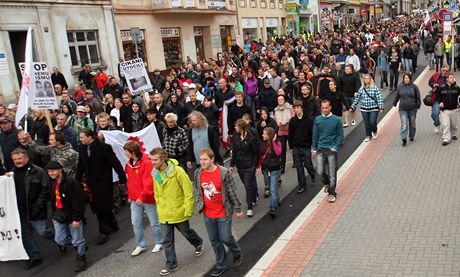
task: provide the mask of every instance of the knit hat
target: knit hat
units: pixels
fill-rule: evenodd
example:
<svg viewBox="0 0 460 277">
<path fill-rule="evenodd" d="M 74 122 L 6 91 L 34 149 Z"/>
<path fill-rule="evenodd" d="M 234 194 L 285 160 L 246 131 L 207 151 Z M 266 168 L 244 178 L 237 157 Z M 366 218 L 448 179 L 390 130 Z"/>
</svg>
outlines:
<svg viewBox="0 0 460 277">
<path fill-rule="evenodd" d="M 46 170 L 58 169 L 62 169 L 64 167 L 57 161 L 50 161 L 45 167 Z"/>
</svg>

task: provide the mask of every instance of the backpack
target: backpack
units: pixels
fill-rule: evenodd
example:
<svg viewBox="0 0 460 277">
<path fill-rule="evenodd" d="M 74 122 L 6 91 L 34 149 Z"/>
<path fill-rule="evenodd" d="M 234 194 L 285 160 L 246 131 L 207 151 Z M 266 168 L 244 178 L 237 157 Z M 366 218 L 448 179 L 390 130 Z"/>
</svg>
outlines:
<svg viewBox="0 0 460 277">
<path fill-rule="evenodd" d="M 83 123 L 84 128 L 88 128 L 89 124 L 88 126 L 88 117 L 85 116 L 83 119 L 82 123 Z M 76 118 L 77 117 L 72 117 L 69 123 L 70 126 L 74 126 L 74 125 Z"/>
</svg>

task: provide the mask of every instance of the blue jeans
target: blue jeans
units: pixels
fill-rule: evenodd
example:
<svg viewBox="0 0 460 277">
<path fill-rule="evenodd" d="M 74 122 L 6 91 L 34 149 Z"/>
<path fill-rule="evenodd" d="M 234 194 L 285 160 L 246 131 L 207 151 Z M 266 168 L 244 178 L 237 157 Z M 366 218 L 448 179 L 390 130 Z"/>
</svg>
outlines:
<svg viewBox="0 0 460 277">
<path fill-rule="evenodd" d="M 174 238 L 174 228 L 177 228 L 182 235 L 195 247 L 203 244 L 203 241 L 194 230 L 190 228 L 189 220 L 180 223 L 170 224 L 161 224 L 162 232 L 164 236 L 164 241 L 163 246 L 165 251 L 166 261 L 166 268 L 173 268 L 177 266 L 177 259 L 175 251 Z"/>
<path fill-rule="evenodd" d="M 372 132 L 377 133 L 377 119 L 379 112 L 377 111 L 361 111 L 363 119 L 365 126 L 366 137 L 372 137 Z"/>
<path fill-rule="evenodd" d="M 71 246 L 75 248 L 79 256 L 85 255 L 86 249 L 85 244 L 85 240 L 83 234 L 83 224 L 80 220 L 80 227 L 75 229 L 72 226 L 72 224 L 63 224 L 58 222 L 54 222 L 54 227 L 56 231 L 55 238 L 56 243 L 62 246 Z"/>
<path fill-rule="evenodd" d="M 255 95 L 251 96 L 252 95 L 246 95 L 245 98 L 247 106 L 249 107 L 252 112 L 252 110 L 253 106 L 255 97 Z M 251 116 L 253 116 L 252 113 Z"/>
<path fill-rule="evenodd" d="M 279 201 L 278 188 L 278 181 L 280 177 L 280 170 L 271 171 L 265 170 L 263 170 L 263 175 L 266 188 L 268 186 L 270 190 L 270 208 L 275 210 L 278 206 Z"/>
<path fill-rule="evenodd" d="M 36 243 L 33 238 L 33 228 L 29 221 L 26 219 L 20 218 L 22 242 L 25 250 L 31 261 L 40 259 L 41 257 Z"/>
<path fill-rule="evenodd" d="M 311 148 L 307 147 L 294 147 L 293 150 L 293 155 L 294 167 L 296 168 L 297 172 L 297 178 L 299 187 L 301 187 L 305 188 L 306 186 L 306 180 L 304 168 L 306 168 L 310 176 L 314 178 L 315 174 L 315 170 L 311 159 Z"/>
<path fill-rule="evenodd" d="M 434 53 L 427 53 L 428 63 L 430 69 L 434 68 L 435 60 L 435 58 Z"/>
<path fill-rule="evenodd" d="M 391 68 L 390 67 L 389 73 L 390 71 L 390 88 L 396 88 L 398 84 L 399 80 L 399 71 L 397 69 L 395 70 Z"/>
<path fill-rule="evenodd" d="M 408 72 L 412 73 L 413 71 L 412 63 L 412 59 L 403 59 L 405 70 L 406 73 L 410 73 Z"/>
<path fill-rule="evenodd" d="M 409 138 L 412 139 L 415 137 L 416 129 L 416 117 L 417 109 L 412 109 L 414 110 L 406 111 L 400 110 L 399 113 L 400 113 L 401 127 L 400 135 L 402 140 L 407 140 L 407 136 L 409 132 Z"/>
<path fill-rule="evenodd" d="M 252 209 L 257 197 L 258 197 L 258 191 L 256 179 L 256 169 L 255 165 L 252 167 L 243 169 L 239 168 L 237 168 L 238 174 L 242 182 L 245 187 L 247 204 L 248 208 L 248 209 Z"/>
<path fill-rule="evenodd" d="M 317 172 L 320 177 L 323 184 L 328 186 L 328 191 L 329 195 L 337 196 L 335 191 L 337 180 L 337 173 L 338 161 L 337 157 L 338 153 L 330 149 L 319 148 L 316 156 L 317 160 Z"/>
<path fill-rule="evenodd" d="M 216 268 L 223 269 L 227 269 L 227 259 L 224 244 L 229 248 L 232 253 L 233 257 L 240 257 L 241 253 L 241 249 L 239 245 L 233 237 L 231 227 L 232 221 L 225 218 L 209 218 L 204 215 L 205 224 L 208 235 L 214 251 L 216 256 Z"/>
<path fill-rule="evenodd" d="M 435 127 L 439 127 L 441 125 L 439 115 L 440 115 L 440 111 L 439 102 L 437 101 L 435 101 L 432 106 L 432 112 L 431 117 L 433 121 Z"/>
<path fill-rule="evenodd" d="M 145 211 L 150 223 L 150 225 L 152 228 L 152 234 L 155 244 L 163 244 L 163 237 L 158 217 L 157 209 L 155 204 L 145 204 L 138 206 L 135 201 L 131 201 L 130 205 L 131 213 L 131 221 L 133 226 L 133 230 L 135 235 L 136 247 L 146 247 L 147 245 L 144 234 L 143 216 Z"/>
<path fill-rule="evenodd" d="M 30 224 L 35 231 L 41 236 L 49 240 L 54 240 L 54 232 L 49 226 L 47 220 L 38 220 L 34 221 L 29 221 Z"/>
</svg>

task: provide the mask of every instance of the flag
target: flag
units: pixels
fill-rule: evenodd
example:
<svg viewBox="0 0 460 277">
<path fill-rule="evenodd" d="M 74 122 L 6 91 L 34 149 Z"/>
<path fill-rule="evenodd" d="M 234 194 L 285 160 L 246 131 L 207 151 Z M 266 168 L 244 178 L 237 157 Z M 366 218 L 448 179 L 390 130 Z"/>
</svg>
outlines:
<svg viewBox="0 0 460 277">
<path fill-rule="evenodd" d="M 224 145 L 224 147 L 226 147 L 230 146 L 230 137 L 228 133 L 228 126 L 227 122 L 228 114 L 228 105 L 229 105 L 235 101 L 235 97 L 234 96 L 229 99 L 224 101 L 223 107 L 221 113 L 221 121 L 222 137 L 222 141 Z"/>
<path fill-rule="evenodd" d="M 32 70 L 33 61 L 33 57 L 32 50 L 33 52 L 32 43 L 32 27 L 29 27 L 27 34 L 25 52 L 25 59 L 24 72 L 22 78 L 22 82 L 20 95 L 18 105 L 18 109 L 16 113 L 15 122 L 16 126 L 19 126 L 20 121 L 27 113 L 28 108 L 29 104 L 28 98 L 29 90 L 30 78 Z M 26 128 L 27 120 L 25 120 L 25 130 Z"/>
<path fill-rule="evenodd" d="M 156 129 L 155 124 L 150 124 L 149 126 L 137 132 L 129 133 L 124 132 L 116 130 L 108 131 L 100 131 L 104 134 L 105 143 L 111 145 L 115 154 L 123 167 L 125 166 L 128 161 L 128 159 L 123 149 L 124 145 L 130 140 L 134 140 L 139 142 L 144 151 L 147 155 L 153 148 L 162 147 Z M 118 180 L 118 176 L 115 174 L 113 174 L 114 182 Z"/>
</svg>

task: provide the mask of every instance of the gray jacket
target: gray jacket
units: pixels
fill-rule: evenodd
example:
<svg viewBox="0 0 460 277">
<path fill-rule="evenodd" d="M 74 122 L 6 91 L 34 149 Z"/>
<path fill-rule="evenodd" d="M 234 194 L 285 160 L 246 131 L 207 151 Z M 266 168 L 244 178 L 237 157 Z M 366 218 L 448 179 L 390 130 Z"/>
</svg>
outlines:
<svg viewBox="0 0 460 277">
<path fill-rule="evenodd" d="M 233 176 L 229 170 L 222 166 L 217 165 L 220 169 L 220 175 L 222 182 L 222 197 L 226 215 L 227 220 L 231 220 L 234 212 L 241 212 L 241 203 L 236 192 L 236 187 Z M 200 167 L 195 171 L 193 184 L 194 188 L 196 208 L 200 214 L 203 210 L 204 206 L 203 193 L 202 189 L 200 185 L 202 168 Z"/>
<path fill-rule="evenodd" d="M 393 106 L 397 105 L 398 101 L 400 102 L 399 106 L 399 110 L 408 111 L 420 108 L 421 104 L 420 92 L 418 86 L 414 84 L 406 85 L 402 83 L 398 87 L 396 96 L 393 102 Z"/>
</svg>

